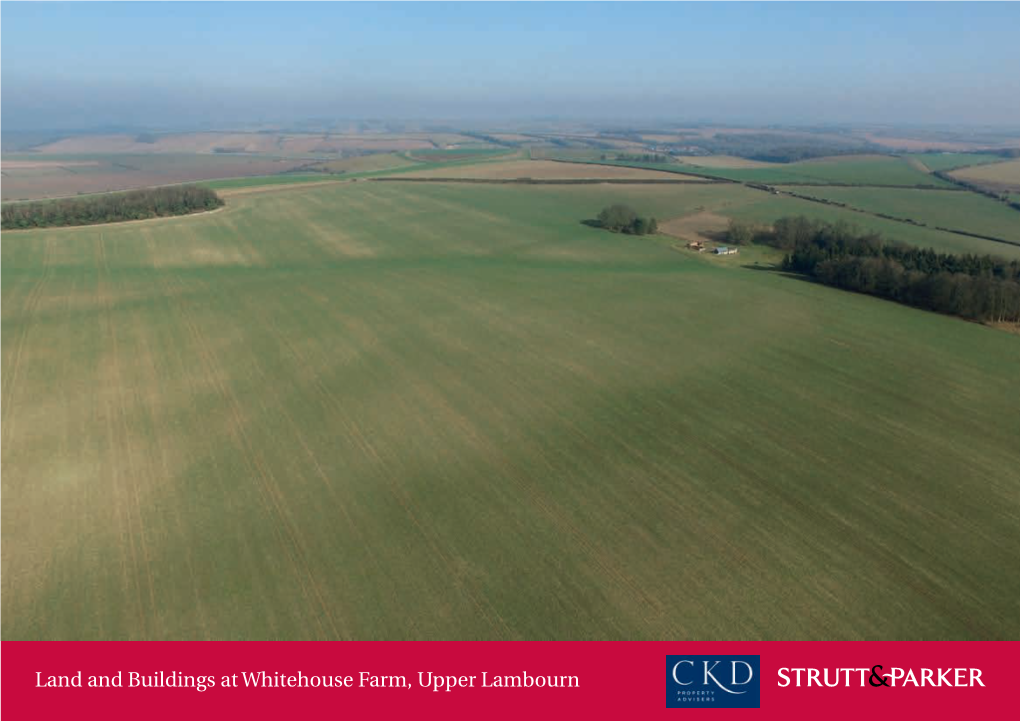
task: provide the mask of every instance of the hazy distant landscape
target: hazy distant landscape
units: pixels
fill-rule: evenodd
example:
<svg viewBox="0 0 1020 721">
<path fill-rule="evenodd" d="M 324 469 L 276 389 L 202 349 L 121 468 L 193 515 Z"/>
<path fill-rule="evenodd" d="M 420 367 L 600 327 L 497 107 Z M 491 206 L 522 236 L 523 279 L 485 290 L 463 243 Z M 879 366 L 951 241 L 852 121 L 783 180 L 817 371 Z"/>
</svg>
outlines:
<svg viewBox="0 0 1020 721">
<path fill-rule="evenodd" d="M 3 200 L 26 200 L 239 177 L 290 176 L 345 175 L 431 162 L 465 160 L 473 154 L 517 153 L 519 157 L 648 165 L 642 158 L 654 156 L 671 171 L 689 170 L 713 177 L 783 183 L 845 183 L 857 185 L 948 185 L 931 172 L 959 170 L 960 177 L 997 192 L 1020 192 L 1016 169 L 1020 159 L 1020 130 L 970 134 L 957 131 L 922 132 L 911 138 L 911 129 L 833 128 L 661 127 L 652 130 L 563 123 L 532 125 L 515 123 L 459 132 L 451 126 L 430 129 L 429 123 L 338 123 L 314 133 L 264 129 L 258 132 L 131 133 L 111 134 L 48 134 L 40 144 L 37 136 L 12 133 L 14 140 L 5 143 L 3 155 Z M 809 160 L 846 157 L 837 173 L 826 172 L 826 163 L 800 165 Z M 884 165 L 881 172 L 872 172 L 875 160 Z"/>
<path fill-rule="evenodd" d="M 66 12 L 54 44 L 82 9 L 11 11 L 5 2 L 2 176 L 3 639 L 13 639 L 1020 639 L 1020 580 L 1011 569 L 1020 550 L 1020 119 L 997 93 L 972 120 L 950 100 L 940 115 L 927 98 L 882 118 L 881 79 L 839 54 L 816 61 L 871 88 L 806 121 L 799 100 L 784 123 L 750 86 L 725 86 L 748 99 L 737 114 L 692 81 L 669 80 L 693 99 L 673 109 L 649 89 L 649 110 L 621 120 L 617 102 L 631 90 L 607 71 L 604 94 L 585 85 L 583 51 L 561 36 L 581 89 L 570 107 L 555 105 L 556 73 L 518 72 L 549 90 L 500 115 L 466 68 L 445 78 L 477 96 L 477 114 L 448 98 L 446 112 L 386 113 L 352 90 L 349 113 L 269 87 L 281 68 L 308 68 L 307 58 L 289 45 L 264 66 L 264 93 L 292 99 L 232 121 L 208 118 L 216 103 L 188 105 L 140 94 L 167 123 L 100 103 L 104 65 L 92 67 L 96 102 L 80 101 L 80 126 L 29 64 L 40 52 L 10 39 Z M 499 80 L 511 51 L 487 28 L 493 51 L 430 47 L 421 60 L 433 71 L 470 54 Z M 200 4 L 196 13 L 241 12 L 258 32 L 291 18 L 282 7 L 215 10 Z M 562 9 L 496 8 L 466 14 L 511 14 L 536 33 Z M 444 34 L 467 22 L 438 7 L 416 10 Z M 368 68 L 370 58 L 346 50 L 317 50 L 341 67 Z M 658 12 L 694 20 L 709 9 L 637 9 L 651 27 Z M 889 65 L 923 89 L 927 77 L 889 51 Z M 389 9 L 318 9 L 338 23 Z M 995 89 L 1018 81 L 982 69 L 972 81 Z M 376 81 L 394 98 L 417 96 L 395 77 Z M 141 69 L 123 83 L 160 75 L 155 61 L 138 54 Z M 899 31 L 922 52 L 934 53 L 900 16 Z M 117 16 L 128 28 L 152 11 L 130 6 Z M 1015 48 L 972 58 L 1001 68 Z M 632 74 L 654 66 L 631 44 Z M 424 72 L 409 60 L 395 63 L 411 79 Z M 222 102 L 238 115 L 244 107 L 225 89 Z M 581 112 L 602 98 L 602 113 Z"/>
</svg>

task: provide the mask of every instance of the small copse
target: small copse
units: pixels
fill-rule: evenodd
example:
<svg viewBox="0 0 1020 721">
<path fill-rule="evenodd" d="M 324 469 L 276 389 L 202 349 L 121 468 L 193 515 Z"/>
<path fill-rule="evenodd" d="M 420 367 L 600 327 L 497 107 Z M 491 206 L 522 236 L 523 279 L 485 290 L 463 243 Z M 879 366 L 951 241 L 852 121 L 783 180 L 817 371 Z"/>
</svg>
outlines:
<svg viewBox="0 0 1020 721">
<path fill-rule="evenodd" d="M 658 232 L 658 225 L 655 218 L 639 216 L 635 210 L 629 206 L 621 204 L 615 204 L 602 210 L 599 214 L 597 220 L 598 226 L 605 229 L 626 234 L 641 235 L 653 234 Z"/>
</svg>

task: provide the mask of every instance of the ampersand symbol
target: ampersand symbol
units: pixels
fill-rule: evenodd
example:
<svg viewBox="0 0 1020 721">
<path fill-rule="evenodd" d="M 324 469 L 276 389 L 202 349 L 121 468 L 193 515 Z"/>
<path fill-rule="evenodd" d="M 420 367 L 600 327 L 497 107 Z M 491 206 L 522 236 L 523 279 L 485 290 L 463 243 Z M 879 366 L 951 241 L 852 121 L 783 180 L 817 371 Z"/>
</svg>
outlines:
<svg viewBox="0 0 1020 721">
<path fill-rule="evenodd" d="M 868 682 L 874 687 L 883 686 L 889 686 L 887 680 L 876 672 L 876 669 L 882 670 L 882 665 L 874 665 L 871 670 L 872 672 Z"/>
</svg>

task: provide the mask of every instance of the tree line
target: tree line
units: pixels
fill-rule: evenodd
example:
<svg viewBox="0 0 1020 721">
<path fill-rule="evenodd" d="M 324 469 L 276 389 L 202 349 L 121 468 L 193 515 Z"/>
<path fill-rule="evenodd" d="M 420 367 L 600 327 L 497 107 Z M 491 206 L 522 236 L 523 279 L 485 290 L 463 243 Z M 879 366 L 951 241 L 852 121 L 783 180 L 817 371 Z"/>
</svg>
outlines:
<svg viewBox="0 0 1020 721">
<path fill-rule="evenodd" d="M 627 162 L 664 163 L 670 162 L 670 156 L 654 153 L 639 154 L 633 153 L 616 153 L 611 157 L 607 154 L 603 153 L 600 158 L 602 161 L 611 160 Z"/>
<path fill-rule="evenodd" d="M 192 185 L 180 185 L 58 200 L 5 204 L 0 211 L 2 230 L 86 225 L 180 215 L 211 210 L 222 206 L 225 202 L 210 188 Z"/>
<path fill-rule="evenodd" d="M 770 230 L 742 231 L 744 239 L 750 231 L 755 240 L 786 251 L 782 264 L 784 270 L 813 277 L 824 284 L 880 297 L 923 309 L 979 321 L 1020 323 L 1020 261 L 1008 261 L 998 256 L 970 254 L 950 254 L 885 240 L 877 233 L 860 231 L 845 222 L 829 223 L 800 216 L 779 218 Z"/>
<path fill-rule="evenodd" d="M 716 155 L 732 155 L 767 162 L 790 163 L 818 157 L 867 153 L 888 154 L 888 150 L 868 142 L 859 141 L 848 137 L 845 141 L 833 139 L 830 132 L 821 137 L 806 131 L 794 137 L 778 136 L 771 133 L 717 133 L 710 138 L 693 138 L 689 143 Z"/>
<path fill-rule="evenodd" d="M 597 217 L 597 226 L 615 232 L 621 232 L 626 234 L 641 235 L 653 234 L 659 231 L 655 217 L 642 217 L 632 208 L 626 205 L 616 204 L 602 210 Z"/>
</svg>

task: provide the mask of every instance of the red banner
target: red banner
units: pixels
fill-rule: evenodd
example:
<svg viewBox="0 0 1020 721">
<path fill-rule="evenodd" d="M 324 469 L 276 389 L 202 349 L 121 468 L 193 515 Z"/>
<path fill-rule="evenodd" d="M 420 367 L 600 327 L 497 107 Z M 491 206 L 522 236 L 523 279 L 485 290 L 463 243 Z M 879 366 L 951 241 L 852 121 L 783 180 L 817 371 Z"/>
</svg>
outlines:
<svg viewBox="0 0 1020 721">
<path fill-rule="evenodd" d="M 313 716 L 488 718 L 670 718 L 710 707 L 720 715 L 755 714 L 760 718 L 878 718 L 1014 716 L 1016 696 L 1015 643 L 886 642 L 834 643 L 537 642 L 177 643 L 7 643 L 2 643 L 2 710 L 5 718 L 118 718 L 179 719 Z M 752 698 L 760 690 L 760 708 L 723 708 Z M 729 661 L 730 656 L 752 661 Z"/>
</svg>

